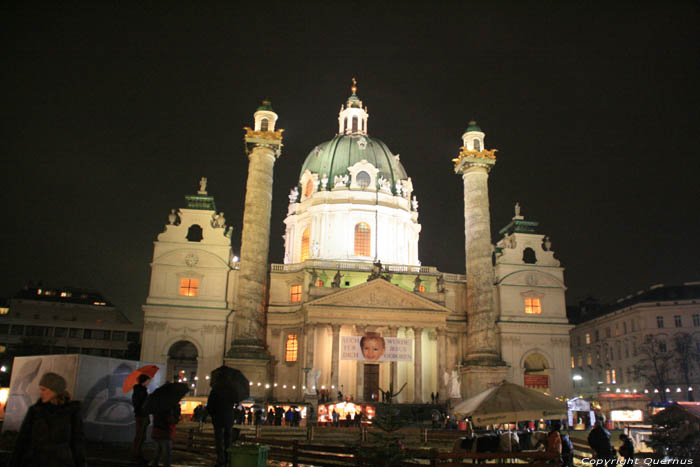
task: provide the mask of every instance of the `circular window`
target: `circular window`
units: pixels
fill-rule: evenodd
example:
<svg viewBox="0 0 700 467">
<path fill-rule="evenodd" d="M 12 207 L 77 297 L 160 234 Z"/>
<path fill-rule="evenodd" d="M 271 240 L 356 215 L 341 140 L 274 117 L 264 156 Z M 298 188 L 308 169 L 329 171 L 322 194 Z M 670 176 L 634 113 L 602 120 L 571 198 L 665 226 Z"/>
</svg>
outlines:
<svg viewBox="0 0 700 467">
<path fill-rule="evenodd" d="M 371 178 L 369 174 L 365 171 L 360 171 L 356 176 L 356 182 L 361 188 L 365 188 L 370 185 Z"/>
</svg>

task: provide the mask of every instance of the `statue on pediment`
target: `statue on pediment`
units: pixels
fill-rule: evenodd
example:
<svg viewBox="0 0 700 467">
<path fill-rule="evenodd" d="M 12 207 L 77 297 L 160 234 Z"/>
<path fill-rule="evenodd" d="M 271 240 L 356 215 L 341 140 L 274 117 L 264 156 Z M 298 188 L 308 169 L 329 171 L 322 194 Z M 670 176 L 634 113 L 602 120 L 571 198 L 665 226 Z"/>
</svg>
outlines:
<svg viewBox="0 0 700 467">
<path fill-rule="evenodd" d="M 340 288 L 340 285 L 342 276 L 339 270 L 337 270 L 331 285 L 332 288 Z"/>
</svg>

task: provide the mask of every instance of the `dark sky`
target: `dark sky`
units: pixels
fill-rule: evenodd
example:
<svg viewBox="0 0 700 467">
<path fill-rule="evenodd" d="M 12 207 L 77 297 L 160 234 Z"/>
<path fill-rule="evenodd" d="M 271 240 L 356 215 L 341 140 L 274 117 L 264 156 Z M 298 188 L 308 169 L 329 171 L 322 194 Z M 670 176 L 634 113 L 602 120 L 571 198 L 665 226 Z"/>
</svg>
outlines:
<svg viewBox="0 0 700 467">
<path fill-rule="evenodd" d="M 540 221 L 541 233 L 548 233 L 565 270 L 569 304 L 590 294 L 607 301 L 655 284 L 700 280 L 699 200 L 700 20 L 698 2 L 594 2 L 322 3 L 284 2 L 157 4 L 86 2 L 69 5 L 4 2 L 0 8 L 2 116 L 0 147 L 3 163 L 0 296 L 11 297 L 29 280 L 97 289 L 139 323 L 147 293 L 153 244 L 171 208 L 183 206 L 184 194 L 194 194 L 200 176 L 208 176 L 209 190 L 234 229 L 235 250 L 239 248 L 247 159 L 243 150 L 243 131 L 263 97 L 271 99 L 285 136 L 283 155 L 276 163 L 270 261 L 281 263 L 283 223 L 290 189 L 308 152 L 337 132 L 337 112 L 349 93 L 350 77 L 357 76 L 360 96 L 370 111 L 369 132 L 401 156 L 420 203 L 420 261 L 448 272 L 464 273 L 464 251 L 462 181 L 451 168 L 468 121 L 475 118 L 486 133 L 486 146 L 499 149 L 498 161 L 489 179 L 493 237 L 512 218 L 514 202 L 519 201 L 526 219 Z"/>
</svg>

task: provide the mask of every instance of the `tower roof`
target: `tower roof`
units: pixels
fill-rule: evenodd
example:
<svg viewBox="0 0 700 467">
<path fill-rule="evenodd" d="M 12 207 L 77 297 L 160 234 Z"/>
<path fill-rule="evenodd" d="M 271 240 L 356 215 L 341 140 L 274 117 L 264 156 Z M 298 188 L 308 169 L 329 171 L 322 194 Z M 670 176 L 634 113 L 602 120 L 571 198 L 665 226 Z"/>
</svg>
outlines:
<svg viewBox="0 0 700 467">
<path fill-rule="evenodd" d="M 483 131 L 481 129 L 475 120 L 471 120 L 468 124 L 468 126 L 466 130 L 466 132 L 475 131 L 479 131 L 479 132 Z"/>
<path fill-rule="evenodd" d="M 269 111 L 274 112 L 273 108 L 271 107 L 271 103 L 269 100 L 265 99 L 266 100 L 263 100 L 261 105 L 257 108 L 257 111 Z"/>
<path fill-rule="evenodd" d="M 398 159 L 381 140 L 363 135 L 338 135 L 331 140 L 318 145 L 308 155 L 301 169 L 300 176 L 308 169 L 311 173 L 326 174 L 331 181 L 335 175 L 343 175 L 348 173 L 348 168 L 365 159 L 379 170 L 378 175 L 392 182 L 393 187 L 398 180 L 404 180 L 408 178 L 405 169 Z"/>
</svg>

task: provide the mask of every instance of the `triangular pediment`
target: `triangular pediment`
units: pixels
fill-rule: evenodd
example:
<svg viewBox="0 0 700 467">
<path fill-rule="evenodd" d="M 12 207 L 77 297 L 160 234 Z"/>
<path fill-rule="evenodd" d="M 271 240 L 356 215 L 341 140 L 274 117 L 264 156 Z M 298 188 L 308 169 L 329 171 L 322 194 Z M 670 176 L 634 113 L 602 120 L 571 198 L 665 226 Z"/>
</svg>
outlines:
<svg viewBox="0 0 700 467">
<path fill-rule="evenodd" d="M 387 310 L 419 311 L 440 312 L 449 313 L 448 309 L 413 292 L 407 291 L 383 279 L 376 279 L 369 282 L 339 291 L 306 303 L 305 307 L 373 308 Z"/>
</svg>

